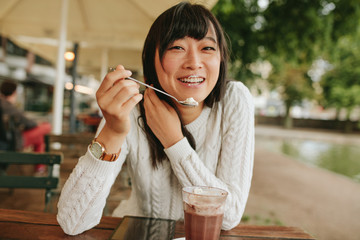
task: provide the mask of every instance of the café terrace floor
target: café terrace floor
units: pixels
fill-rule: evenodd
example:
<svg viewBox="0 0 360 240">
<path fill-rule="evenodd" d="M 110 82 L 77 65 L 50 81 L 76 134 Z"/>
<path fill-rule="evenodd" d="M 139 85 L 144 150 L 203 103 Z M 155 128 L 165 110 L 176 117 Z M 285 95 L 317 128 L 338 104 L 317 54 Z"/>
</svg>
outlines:
<svg viewBox="0 0 360 240">
<path fill-rule="evenodd" d="M 254 172 L 250 194 L 244 215 L 243 224 L 268 225 L 281 225 L 299 227 L 320 240 L 336 240 L 340 239 L 355 240 L 360 239 L 360 184 L 344 177 L 319 168 L 309 166 L 296 161 L 284 155 L 271 152 L 256 144 Z M 269 137 L 286 137 L 308 139 L 327 140 L 339 143 L 350 143 L 360 146 L 360 134 L 346 134 L 302 129 L 286 130 L 281 128 L 262 126 L 256 126 L 256 136 Z M 0 189 L 0 208 L 40 211 L 44 210 L 44 190 L 22 189 L 11 190 L 7 189 Z M 104 214 L 109 215 L 122 199 L 126 199 L 129 195 L 131 190 L 128 184 L 126 172 L 121 172 L 110 193 Z M 51 207 L 52 212 L 56 213 L 56 206 L 60 190 L 78 160 L 66 156 L 61 166 L 59 187 L 54 196 Z M 14 168 L 9 170 L 19 173 L 29 174 L 33 169 L 32 165 L 21 168 Z"/>
</svg>

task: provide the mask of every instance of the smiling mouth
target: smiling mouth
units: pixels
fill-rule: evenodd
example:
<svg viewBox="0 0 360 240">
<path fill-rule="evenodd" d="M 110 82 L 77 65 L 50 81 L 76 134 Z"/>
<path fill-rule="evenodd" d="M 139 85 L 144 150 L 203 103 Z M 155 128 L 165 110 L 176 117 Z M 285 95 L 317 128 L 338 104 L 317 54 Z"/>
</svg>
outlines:
<svg viewBox="0 0 360 240">
<path fill-rule="evenodd" d="M 204 80 L 205 82 L 205 78 L 200 77 L 196 76 L 191 76 L 183 78 L 179 78 L 177 79 L 183 83 L 188 84 L 188 86 L 196 85 L 201 84 Z"/>
</svg>

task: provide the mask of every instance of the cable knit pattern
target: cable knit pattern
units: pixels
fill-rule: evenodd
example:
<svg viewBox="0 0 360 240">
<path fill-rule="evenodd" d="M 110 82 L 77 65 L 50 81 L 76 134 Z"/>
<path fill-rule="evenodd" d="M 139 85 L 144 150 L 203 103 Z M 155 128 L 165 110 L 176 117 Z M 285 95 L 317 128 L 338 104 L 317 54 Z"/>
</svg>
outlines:
<svg viewBox="0 0 360 240">
<path fill-rule="evenodd" d="M 98 222 L 99 217 L 96 215 L 101 215 L 102 211 L 97 211 L 97 209 L 103 209 L 105 202 L 103 201 L 96 201 L 95 197 L 96 198 L 100 193 L 102 191 L 101 186 L 105 179 L 102 177 L 94 176 L 90 176 L 85 173 L 81 167 L 77 167 L 72 174 L 78 177 L 74 177 L 69 181 L 67 181 L 67 189 L 74 189 L 72 193 L 69 195 L 69 199 L 66 201 L 61 201 L 58 207 L 64 210 L 58 215 L 58 218 L 64 218 L 68 219 L 65 221 L 66 227 L 65 229 L 71 229 L 75 234 L 84 231 L 83 227 L 88 228 L 95 226 Z M 81 226 L 85 222 L 84 217 L 92 215 L 96 217 L 91 218 L 94 221 L 89 221 L 85 226 Z M 78 207 L 72 209 L 72 203 L 75 202 Z M 66 190 L 63 196 L 65 196 Z M 86 212 L 86 215 L 83 213 Z"/>
<path fill-rule="evenodd" d="M 179 220 L 183 218 L 182 195 L 181 190 L 182 186 L 202 185 L 218 187 L 227 190 L 229 194 L 226 204 L 222 229 L 230 229 L 239 224 L 244 211 L 250 188 L 253 168 L 254 148 L 254 109 L 251 95 L 246 87 L 240 82 L 228 82 L 225 98 L 211 109 L 205 106 L 200 116 L 185 127 L 191 132 L 195 139 L 197 148 L 193 150 L 186 137 L 164 151 L 169 159 L 156 169 L 151 166 L 149 147 L 144 132 L 138 125 L 139 108 L 132 112 L 132 127 L 127 137 L 118 160 L 114 162 L 106 162 L 95 159 L 89 151 L 82 157 L 67 181 L 62 191 L 58 206 L 58 221 L 67 234 L 78 234 L 96 225 L 100 220 L 102 211 L 111 187 L 126 158 L 130 177 L 132 181 L 132 191 L 129 199 L 121 202 L 112 215 L 120 217 L 127 215 L 147 216 Z M 103 128 L 104 122 L 101 122 L 99 129 Z"/>
</svg>

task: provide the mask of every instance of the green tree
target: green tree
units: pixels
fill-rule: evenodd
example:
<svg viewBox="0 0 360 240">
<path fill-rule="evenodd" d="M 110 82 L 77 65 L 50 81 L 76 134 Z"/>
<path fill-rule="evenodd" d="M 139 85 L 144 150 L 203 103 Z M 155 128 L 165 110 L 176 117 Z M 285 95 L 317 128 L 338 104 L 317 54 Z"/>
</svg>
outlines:
<svg viewBox="0 0 360 240">
<path fill-rule="evenodd" d="M 253 27 L 256 22 L 256 17 L 260 10 L 257 4 L 257 1 L 252 0 L 248 1 L 240 0 L 219 0 L 212 10 L 222 25 L 229 39 L 230 61 L 230 77 L 251 85 L 252 81 L 257 75 L 250 70 L 251 63 L 256 62 L 259 57 L 259 53 L 258 49 L 259 43 L 259 37 Z"/>
<path fill-rule="evenodd" d="M 263 15 L 265 20 L 262 32 L 263 45 L 266 50 L 266 57 L 274 66 L 270 76 L 269 81 L 274 89 L 283 89 L 280 93 L 284 102 L 286 110 L 284 126 L 287 128 L 292 128 L 292 119 L 290 115 L 291 107 L 296 104 L 300 104 L 304 98 L 312 99 L 314 94 L 311 79 L 306 75 L 313 62 L 326 48 L 330 42 L 330 31 L 328 31 L 330 20 L 322 11 L 324 7 L 321 2 L 316 0 L 308 1 L 304 0 L 300 1 L 283 0 L 285 1 L 272 1 L 266 10 Z"/>
<path fill-rule="evenodd" d="M 278 91 L 284 103 L 285 107 L 285 116 L 284 127 L 288 128 L 292 128 L 293 123 L 290 114 L 291 107 L 297 104 L 300 105 L 305 98 L 309 99 L 313 98 L 314 92 L 312 86 L 312 81 L 307 75 L 308 65 L 304 64 L 304 65 L 297 64 L 284 62 L 283 60 L 280 60 L 281 67 L 277 70 L 273 70 L 272 74 L 269 76 L 268 80 L 271 86 Z M 276 61 L 273 60 L 273 66 Z"/>
<path fill-rule="evenodd" d="M 359 22 L 358 5 L 358 0 L 300 0 L 296 1 L 290 0 L 269 0 L 269 5 L 263 8 L 259 7 L 257 0 L 219 0 L 213 11 L 227 32 L 232 43 L 231 48 L 232 55 L 231 62 L 231 70 L 233 77 L 250 85 L 253 79 L 257 77 L 251 70 L 251 64 L 258 61 L 269 61 L 273 67 L 269 79 L 272 89 L 278 89 L 286 106 L 286 123 L 289 128 L 291 123 L 289 116 L 291 106 L 299 103 L 305 98 L 313 98 L 312 80 L 306 75 L 314 60 L 320 57 L 331 58 L 333 46 L 342 35 L 350 33 Z"/>
<path fill-rule="evenodd" d="M 352 0 L 348 1 L 336 1 L 336 7 L 332 16 L 333 20 L 332 41 L 332 47 L 327 56 L 328 60 L 332 66 L 332 70 L 327 72 L 321 82 L 323 89 L 322 101 L 320 102 L 326 107 L 335 107 L 338 114 L 341 109 L 345 109 L 347 123 L 344 130 L 348 132 L 352 131 L 349 118 L 354 108 L 360 106 L 360 26 L 360 5 L 358 1 Z"/>
<path fill-rule="evenodd" d="M 346 35 L 348 36 L 341 37 L 337 44 L 333 49 L 332 68 L 323 78 L 321 83 L 323 87 L 323 103 L 325 107 L 335 107 L 338 111 L 344 108 L 346 111 L 346 120 L 350 120 L 349 118 L 354 108 L 360 106 L 360 38 L 360 34 L 353 36 Z"/>
</svg>

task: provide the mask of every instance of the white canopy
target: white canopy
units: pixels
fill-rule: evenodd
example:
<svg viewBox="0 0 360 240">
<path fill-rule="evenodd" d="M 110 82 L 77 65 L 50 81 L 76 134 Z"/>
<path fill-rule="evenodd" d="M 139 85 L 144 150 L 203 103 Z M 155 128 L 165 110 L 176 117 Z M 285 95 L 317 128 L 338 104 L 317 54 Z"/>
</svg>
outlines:
<svg viewBox="0 0 360 240">
<path fill-rule="evenodd" d="M 66 50 L 72 50 L 74 42 L 79 43 L 79 57 L 78 68 L 80 73 L 93 73 L 96 78 L 100 77 L 100 71 L 103 63 L 102 56 L 107 53 L 109 67 L 120 63 L 133 70 L 141 70 L 141 60 L 140 55 L 145 37 L 151 25 L 158 15 L 168 8 L 179 2 L 179 0 L 69 0 L 68 5 L 66 36 Z M 0 0 L 0 34 L 9 37 L 18 44 L 51 61 L 56 62 L 58 51 L 58 45 L 61 29 L 61 11 L 63 0 Z M 190 1 L 202 3 L 210 9 L 218 0 L 205 0 L 201 1 Z"/>
<path fill-rule="evenodd" d="M 95 78 L 102 78 L 107 67 L 121 64 L 132 70 L 141 70 L 141 51 L 145 37 L 151 25 L 158 15 L 168 8 L 176 4 L 180 0 L 0 0 L 0 34 L 10 38 L 18 44 L 51 61 L 57 62 L 57 76 L 55 80 L 53 125 L 53 132 L 59 135 L 62 131 L 62 115 L 65 63 L 63 56 L 66 49 L 71 50 L 73 43 L 79 43 L 78 71 L 83 74 L 95 74 Z M 201 1 L 192 0 L 211 8 L 218 0 L 205 0 Z"/>
</svg>

